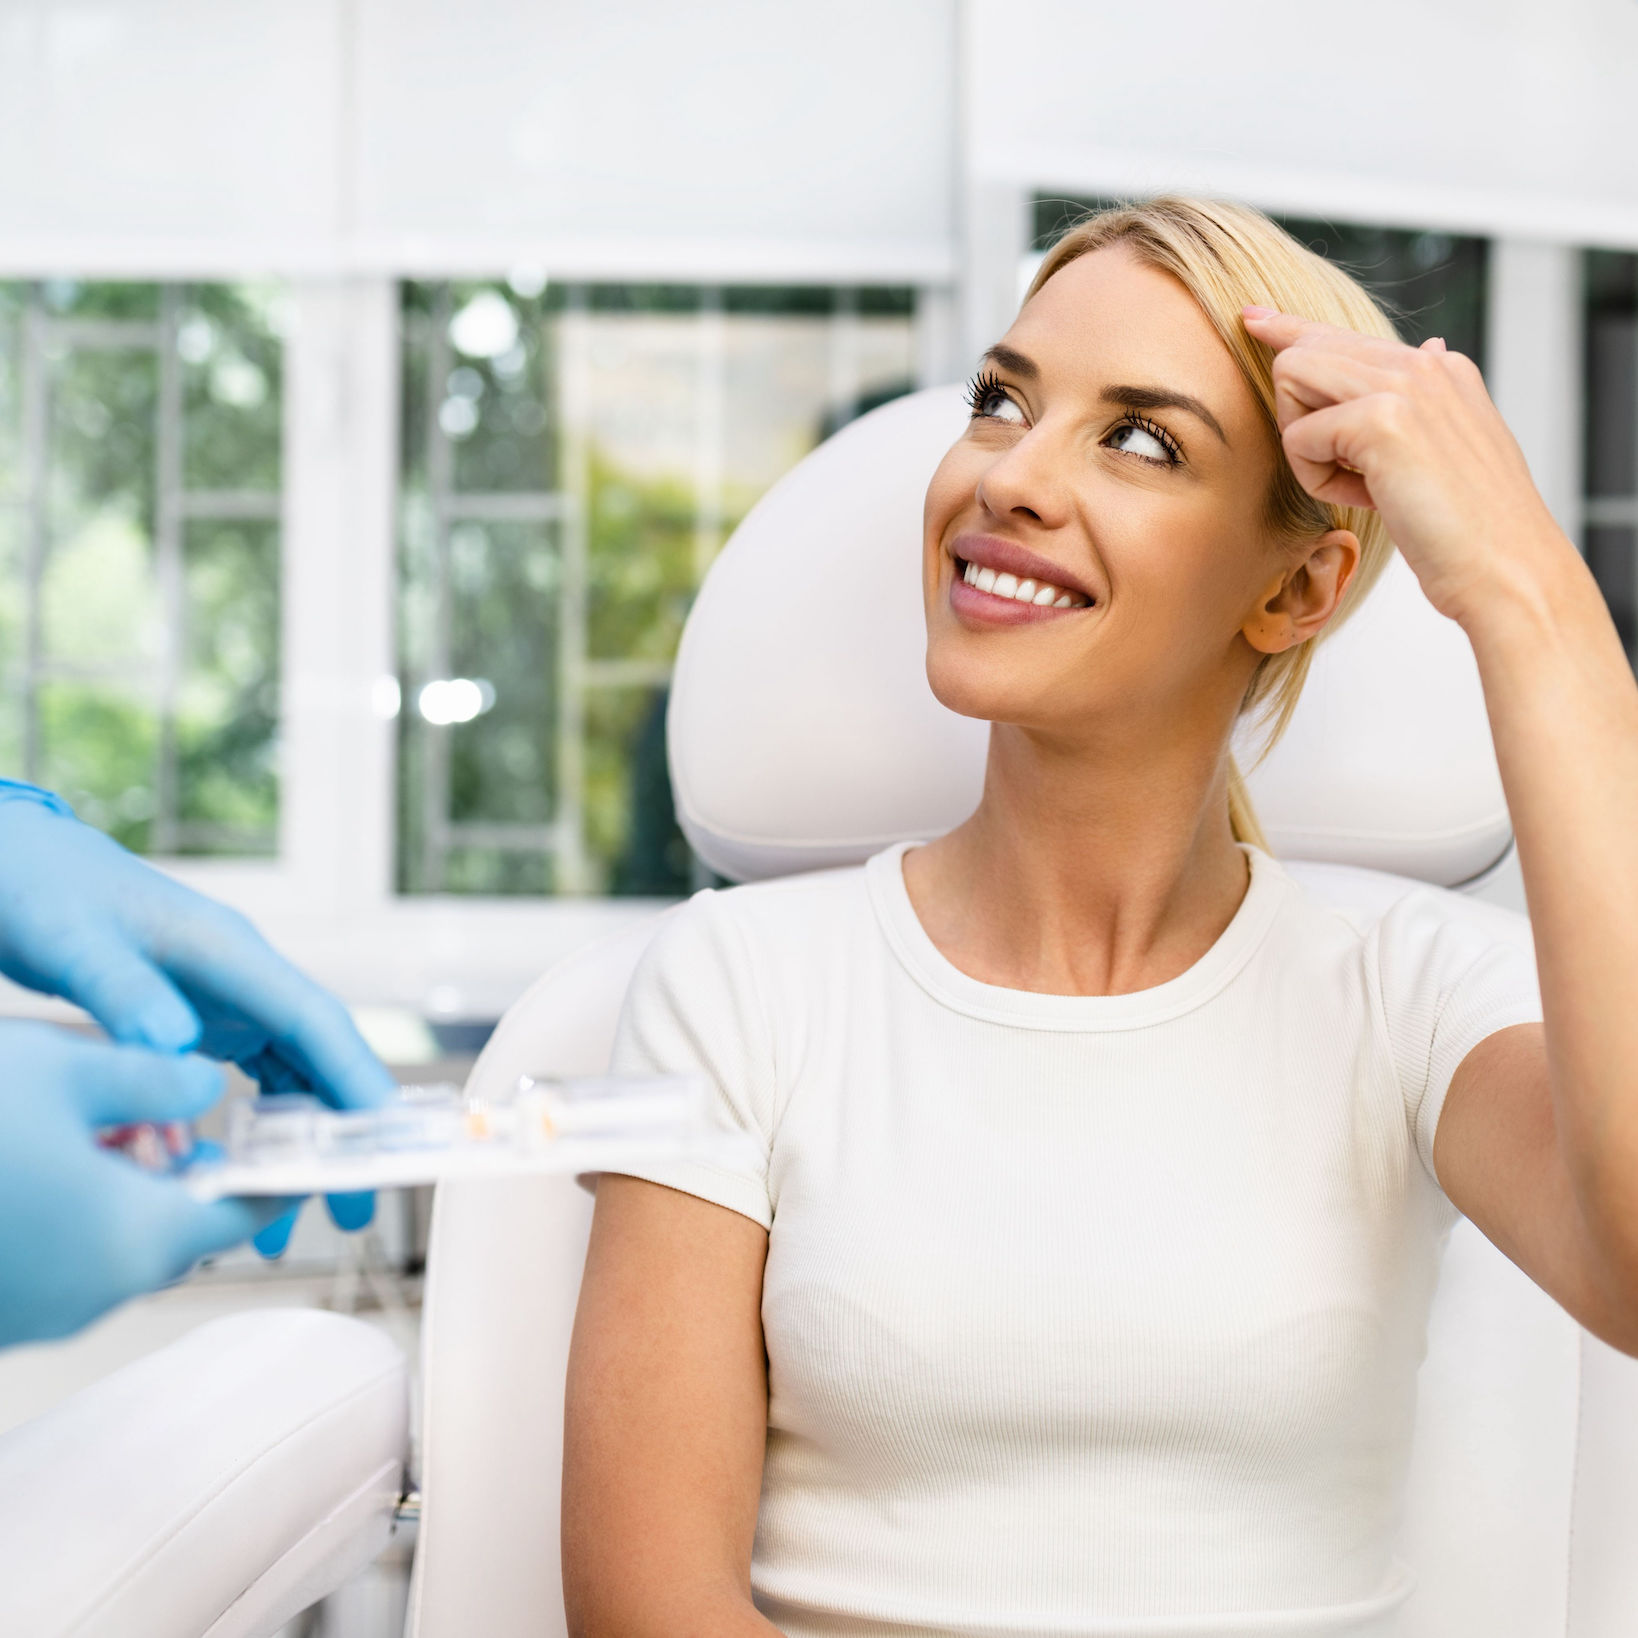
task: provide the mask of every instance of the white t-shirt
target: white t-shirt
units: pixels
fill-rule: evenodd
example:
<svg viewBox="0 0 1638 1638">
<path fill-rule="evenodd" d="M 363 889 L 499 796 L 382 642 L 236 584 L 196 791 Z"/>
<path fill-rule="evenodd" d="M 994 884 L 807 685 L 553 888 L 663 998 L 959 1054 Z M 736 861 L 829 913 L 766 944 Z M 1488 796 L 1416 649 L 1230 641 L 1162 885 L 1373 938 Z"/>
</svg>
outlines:
<svg viewBox="0 0 1638 1638">
<path fill-rule="evenodd" d="M 1442 1242 L 1456 1215 L 1433 1179 L 1432 1138 L 1452 1072 L 1488 1033 L 1541 1016 L 1530 960 L 1452 917 L 1438 892 L 1413 888 L 1375 919 L 1325 905 L 1257 850 L 1244 902 L 1216 944 L 1179 978 L 1135 994 L 1086 998 L 1011 991 L 966 977 L 937 951 L 913 913 L 896 847 L 856 869 L 698 895 L 661 930 L 631 985 L 614 1055 L 618 1070 L 703 1072 L 756 1156 L 738 1171 L 685 1162 L 633 1170 L 751 1217 L 771 1234 L 761 1303 L 771 1385 L 768 1440 L 752 1577 L 757 1604 L 783 1632 L 805 1638 L 948 1636 L 1386 1634 L 1410 1582 L 1392 1557 L 1428 1308 Z"/>
</svg>

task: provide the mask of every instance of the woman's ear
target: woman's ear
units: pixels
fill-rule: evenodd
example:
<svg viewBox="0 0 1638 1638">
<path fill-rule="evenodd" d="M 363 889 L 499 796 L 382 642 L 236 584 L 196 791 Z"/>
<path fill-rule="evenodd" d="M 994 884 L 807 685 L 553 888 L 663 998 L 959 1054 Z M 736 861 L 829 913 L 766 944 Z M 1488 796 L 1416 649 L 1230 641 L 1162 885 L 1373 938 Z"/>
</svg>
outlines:
<svg viewBox="0 0 1638 1638">
<path fill-rule="evenodd" d="M 1333 530 L 1313 541 L 1300 561 L 1287 567 L 1263 589 L 1240 631 L 1252 648 L 1266 654 L 1279 653 L 1319 634 L 1332 618 L 1359 564 L 1360 545 L 1352 531 Z"/>
</svg>

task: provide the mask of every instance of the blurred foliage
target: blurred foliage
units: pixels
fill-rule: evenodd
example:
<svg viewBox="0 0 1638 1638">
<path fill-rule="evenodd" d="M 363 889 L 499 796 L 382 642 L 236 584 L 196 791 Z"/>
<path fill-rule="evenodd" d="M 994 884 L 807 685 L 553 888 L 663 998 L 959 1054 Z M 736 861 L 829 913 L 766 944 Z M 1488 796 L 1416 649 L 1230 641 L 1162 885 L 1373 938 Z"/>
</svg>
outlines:
<svg viewBox="0 0 1638 1638">
<path fill-rule="evenodd" d="M 559 667 L 557 589 L 561 558 L 554 532 L 539 524 L 485 524 L 467 521 L 452 526 L 449 543 L 450 641 L 448 675 L 483 680 L 493 689 L 493 705 L 474 720 L 443 729 L 450 743 L 450 819 L 523 824 L 548 824 L 556 805 L 555 731 L 556 677 Z"/>
<path fill-rule="evenodd" d="M 135 849 L 240 855 L 272 852 L 276 832 L 280 544 L 276 522 L 194 520 L 180 529 L 181 607 L 166 611 L 155 548 L 161 444 L 160 346 L 176 346 L 182 400 L 178 439 L 183 491 L 229 489 L 266 494 L 275 513 L 280 475 L 282 310 L 277 290 L 252 284 L 179 287 L 169 299 L 160 285 L 47 280 L 37 286 L 0 285 L 0 496 L 30 499 L 18 431 L 24 382 L 23 326 L 32 305 L 49 412 L 44 453 L 45 549 L 37 587 L 30 588 L 20 543 L 22 509 L 0 513 L 0 643 L 5 666 L 7 715 L 0 717 L 0 768 L 59 788 L 84 816 Z M 40 634 L 42 665 L 33 693 L 35 764 L 25 766 L 25 631 L 31 610 Z M 160 718 L 166 653 L 179 660 L 170 718 Z M 79 330 L 77 324 L 147 325 L 147 332 Z"/>
<path fill-rule="evenodd" d="M 44 307 L 51 315 L 79 319 L 146 321 L 156 319 L 160 312 L 161 286 L 145 282 L 82 281 L 70 278 L 52 278 L 42 282 L 40 289 Z"/>
<path fill-rule="evenodd" d="M 183 634 L 183 670 L 175 721 L 180 851 L 266 853 L 273 851 L 277 796 L 278 672 L 280 612 L 277 526 L 268 522 L 200 520 L 187 527 L 184 544 L 185 612 Z"/>
<path fill-rule="evenodd" d="M 587 458 L 588 587 L 588 652 L 593 658 L 671 660 L 695 590 L 695 503 L 691 486 L 677 477 L 643 480 L 624 471 L 594 445 Z"/>
<path fill-rule="evenodd" d="M 40 685 L 36 704 L 42 761 L 35 772 L 36 781 L 64 794 L 84 820 L 108 832 L 125 846 L 139 852 L 149 852 L 156 806 L 154 786 L 160 738 L 158 715 L 144 699 L 95 683 L 47 682 Z"/>
<path fill-rule="evenodd" d="M 22 480 L 22 351 L 25 302 L 25 287 L 0 281 L 0 504 L 21 499 Z"/>
<path fill-rule="evenodd" d="M 283 301 L 278 291 L 263 286 L 194 286 L 187 289 L 177 325 L 177 349 L 183 366 L 183 486 L 193 490 L 266 490 L 278 488 L 281 450 Z"/>
</svg>

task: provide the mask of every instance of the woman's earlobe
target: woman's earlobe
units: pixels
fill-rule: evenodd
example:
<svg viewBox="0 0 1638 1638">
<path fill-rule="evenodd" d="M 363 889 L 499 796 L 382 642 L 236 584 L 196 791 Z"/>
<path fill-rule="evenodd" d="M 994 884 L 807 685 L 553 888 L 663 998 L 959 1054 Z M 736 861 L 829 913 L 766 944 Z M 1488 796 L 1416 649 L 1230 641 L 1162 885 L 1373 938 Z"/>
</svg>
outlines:
<svg viewBox="0 0 1638 1638">
<path fill-rule="evenodd" d="M 1301 639 L 1294 629 L 1294 621 L 1287 605 L 1290 599 L 1292 581 L 1303 572 L 1299 569 L 1295 575 L 1283 573 L 1259 598 L 1250 616 L 1241 626 L 1241 633 L 1253 649 L 1270 656 L 1283 651 Z"/>
</svg>

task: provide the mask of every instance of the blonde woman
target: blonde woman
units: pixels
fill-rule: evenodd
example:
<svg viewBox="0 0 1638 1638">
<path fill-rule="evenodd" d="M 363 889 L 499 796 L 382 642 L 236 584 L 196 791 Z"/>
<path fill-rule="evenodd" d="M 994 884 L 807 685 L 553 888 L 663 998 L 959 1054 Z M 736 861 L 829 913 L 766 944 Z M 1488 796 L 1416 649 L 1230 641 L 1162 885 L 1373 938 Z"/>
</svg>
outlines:
<svg viewBox="0 0 1638 1638">
<path fill-rule="evenodd" d="M 1472 363 L 1437 344 L 1407 348 L 1361 289 L 1250 210 L 1173 198 L 1092 218 L 1059 242 L 972 386 L 973 417 L 927 491 L 924 556 L 929 679 L 947 706 L 993 723 L 983 801 L 955 832 L 847 871 L 699 896 L 663 930 L 630 990 L 616 1059 L 626 1069 L 700 1069 L 761 1158 L 740 1172 L 673 1165 L 601 1180 L 571 1369 L 565 1489 L 565 1576 L 571 1631 L 600 1638 L 1072 1635 L 1388 1635 L 1409 1582 L 1392 1556 L 1426 1317 L 1442 1237 L 1463 1212 L 1590 1330 L 1631 1352 L 1638 1338 L 1638 692 L 1598 591 L 1541 500 Z M 1452 920 L 1421 888 L 1367 921 L 1316 902 L 1263 851 L 1228 752 L 1243 710 L 1283 720 L 1317 641 L 1368 591 L 1391 539 L 1476 649 L 1523 864 L 1541 973 Z"/>
</svg>

